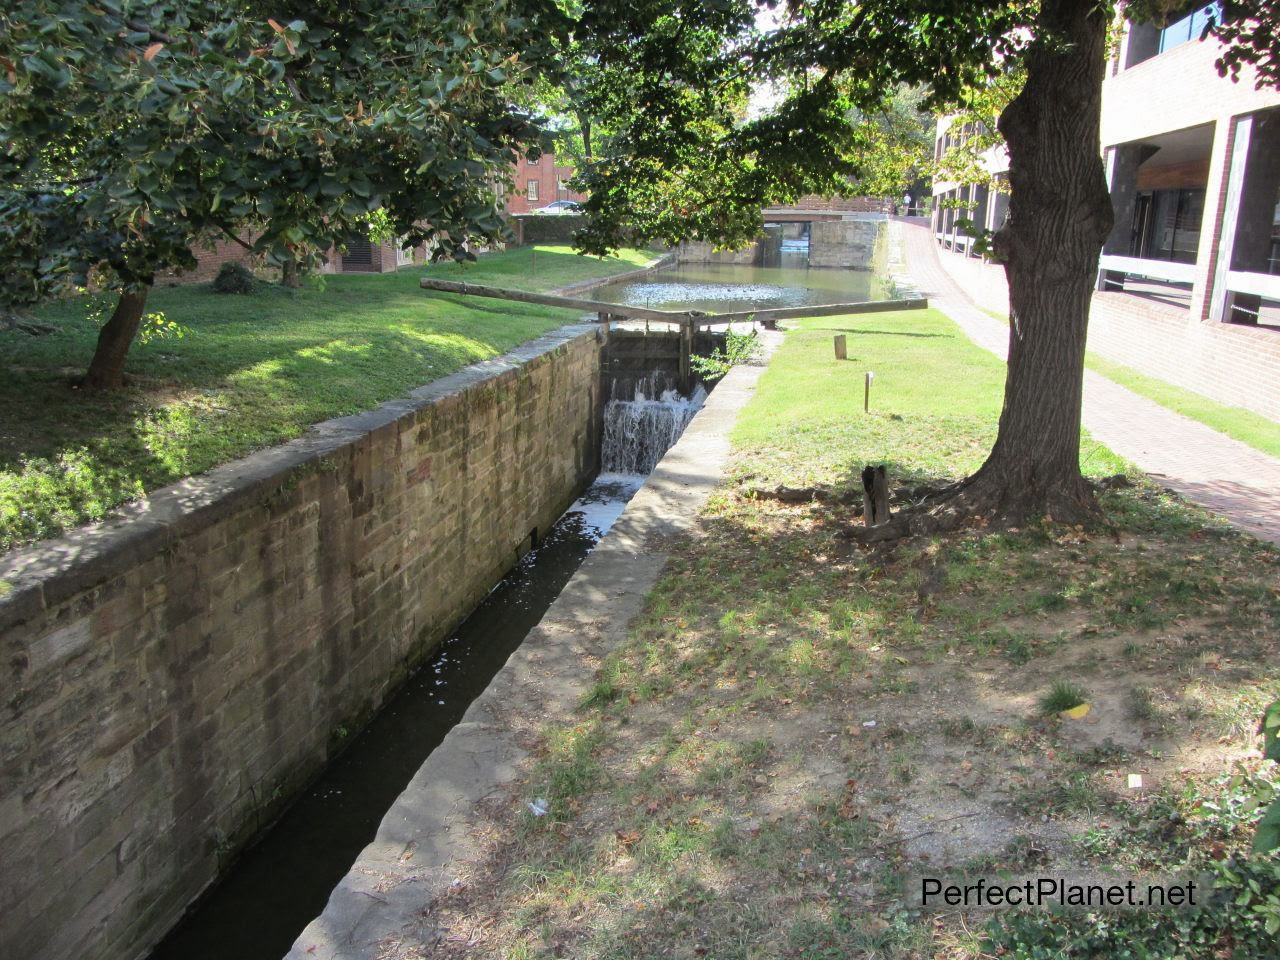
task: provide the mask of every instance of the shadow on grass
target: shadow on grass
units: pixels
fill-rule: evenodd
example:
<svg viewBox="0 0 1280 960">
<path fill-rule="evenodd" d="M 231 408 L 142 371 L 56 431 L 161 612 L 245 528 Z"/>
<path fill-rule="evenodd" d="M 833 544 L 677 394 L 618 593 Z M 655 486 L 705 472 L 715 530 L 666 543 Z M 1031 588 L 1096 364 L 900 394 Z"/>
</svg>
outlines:
<svg viewBox="0 0 1280 960">
<path fill-rule="evenodd" d="M 1204 515 L 1148 487 L 1105 494 L 1108 511 L 1127 536 L 1148 538 L 1138 550 L 1052 526 L 1005 533 L 975 531 L 873 557 L 839 542 L 849 515 L 825 508 L 765 507 L 728 498 L 703 519 L 699 535 L 680 546 L 624 645 L 608 655 L 581 709 L 544 727 L 538 765 L 508 794 L 475 812 L 488 855 L 468 863 L 467 881 L 429 904 L 427 927 L 443 938 L 485 928 L 493 952 L 525 956 L 653 957 L 687 948 L 706 956 L 933 956 L 929 924 L 882 922 L 900 899 L 908 814 L 945 781 L 975 766 L 1010 797 L 983 817 L 1033 841 L 1056 830 L 1013 786 L 1029 751 L 1050 787 L 1122 762 L 1117 747 L 1086 751 L 1028 701 L 1054 674 L 1085 675 L 1088 686 L 1165 680 L 1174 696 L 1208 649 L 1231 655 L 1234 671 L 1198 672 L 1206 696 L 1227 705 L 1277 673 L 1276 653 L 1264 630 L 1280 613 L 1266 570 L 1280 555 L 1273 549 L 1207 523 Z M 1153 737 L 1150 749 L 1171 756 L 1182 746 L 1211 749 L 1220 731 L 1187 715 Z M 1150 662 L 1169 633 L 1208 620 L 1213 635 L 1170 645 Z M 1123 799 L 1099 786 L 1092 821 L 1112 819 Z M 1126 658 L 1132 646 L 1144 652 L 1123 671 L 1098 663 Z M 542 819 L 526 812 L 535 797 L 549 802 Z M 924 596 L 924 570 L 943 571 Z M 1073 794 L 1050 792 L 1053 803 L 1073 802 Z M 994 857 L 1009 857 L 997 832 Z"/>
</svg>

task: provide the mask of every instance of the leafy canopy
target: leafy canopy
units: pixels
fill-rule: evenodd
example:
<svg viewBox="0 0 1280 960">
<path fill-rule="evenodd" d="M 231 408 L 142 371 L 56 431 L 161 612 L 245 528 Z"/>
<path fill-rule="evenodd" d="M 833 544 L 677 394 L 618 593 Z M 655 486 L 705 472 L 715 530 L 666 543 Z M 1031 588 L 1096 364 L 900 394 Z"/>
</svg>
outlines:
<svg viewBox="0 0 1280 960">
<path fill-rule="evenodd" d="M 162 268 L 192 266 L 191 246 L 221 236 L 249 233 L 252 247 L 277 262 L 310 260 L 364 230 L 373 211 L 410 243 L 435 242 L 437 256 L 465 257 L 466 240 L 496 238 L 501 232 L 493 179 L 542 136 L 534 116 L 513 104 L 508 91 L 534 74 L 554 75 L 556 46 L 568 23 L 552 0 L 280 0 L 269 15 L 249 0 L 11 0 L 0 13 L 0 277 L 0 303 L 27 304 L 67 284 L 83 285 L 94 265 L 106 265 L 119 288 L 143 286 Z"/>
<path fill-rule="evenodd" d="M 954 102 L 961 91 L 998 70 L 996 63 L 1019 52 L 1035 6 L 1026 3 L 887 0 L 858 4 L 828 0 L 796 0 L 786 5 L 738 0 L 598 0 L 587 7 L 575 39 L 597 77 L 581 97 L 602 131 L 597 156 L 578 176 L 590 197 L 585 206 L 591 222 L 580 243 L 590 252 L 602 252 L 620 244 L 629 233 L 670 242 L 697 237 L 736 246 L 758 235 L 761 207 L 812 193 L 847 194 L 858 191 L 886 169 L 883 161 L 893 150 L 895 125 L 858 121 L 892 116 L 894 94 L 903 86 L 922 89 L 919 106 L 928 109 Z M 773 82 L 785 92 L 778 105 L 761 116 L 751 116 L 748 109 L 752 85 Z M 762 27 L 756 14 L 771 11 L 780 25 Z"/>
</svg>

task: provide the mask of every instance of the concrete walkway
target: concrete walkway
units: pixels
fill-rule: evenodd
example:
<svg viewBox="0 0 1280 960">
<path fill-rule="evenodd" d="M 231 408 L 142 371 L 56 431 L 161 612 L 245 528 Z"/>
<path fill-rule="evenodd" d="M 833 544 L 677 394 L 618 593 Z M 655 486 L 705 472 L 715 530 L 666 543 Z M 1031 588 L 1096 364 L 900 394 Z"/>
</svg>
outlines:
<svg viewBox="0 0 1280 960">
<path fill-rule="evenodd" d="M 1091 371 L 1085 371 L 1083 424 L 1093 437 L 1179 493 L 1260 538 L 1280 544 L 1280 461 L 1191 419 L 1174 412 Z M 897 220 L 890 223 L 891 237 L 905 259 L 904 268 L 912 285 L 955 322 L 976 343 L 1002 358 L 1006 358 L 1010 328 L 975 306 L 941 265 L 935 240 L 926 224 Z"/>
</svg>

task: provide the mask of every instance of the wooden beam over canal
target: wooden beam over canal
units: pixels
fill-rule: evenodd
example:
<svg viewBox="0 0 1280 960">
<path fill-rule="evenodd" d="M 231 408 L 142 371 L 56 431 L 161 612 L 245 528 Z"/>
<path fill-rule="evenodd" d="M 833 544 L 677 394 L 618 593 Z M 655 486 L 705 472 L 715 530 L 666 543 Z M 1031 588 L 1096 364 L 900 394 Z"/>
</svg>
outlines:
<svg viewBox="0 0 1280 960">
<path fill-rule="evenodd" d="M 752 321 L 769 322 L 786 319 L 922 309 L 928 308 L 928 301 L 924 298 L 866 301 L 792 307 L 766 308 L 717 314 L 709 314 L 702 311 L 667 311 L 622 304 L 523 291 L 514 289 L 423 278 L 420 285 L 423 289 L 456 294 L 492 298 L 579 310 L 613 318 L 640 319 L 698 328 Z"/>
<path fill-rule="evenodd" d="M 422 278 L 421 285 L 422 289 L 465 295 L 500 299 L 609 315 L 631 319 L 640 319 L 669 323 L 681 326 L 690 324 L 695 316 L 700 323 L 706 315 L 698 311 L 666 311 L 605 302 L 450 281 Z"/>
<path fill-rule="evenodd" d="M 452 281 L 424 278 L 419 282 L 423 289 L 446 293 L 491 298 L 595 313 L 597 322 L 606 324 L 619 318 L 671 324 L 677 328 L 680 343 L 679 378 L 682 391 L 690 389 L 692 376 L 691 357 L 694 334 L 697 330 L 740 322 L 758 321 L 769 325 L 785 319 L 926 309 L 929 301 L 923 298 L 856 302 L 796 307 L 771 308 L 715 314 L 698 311 L 669 311 L 591 300 Z"/>
</svg>

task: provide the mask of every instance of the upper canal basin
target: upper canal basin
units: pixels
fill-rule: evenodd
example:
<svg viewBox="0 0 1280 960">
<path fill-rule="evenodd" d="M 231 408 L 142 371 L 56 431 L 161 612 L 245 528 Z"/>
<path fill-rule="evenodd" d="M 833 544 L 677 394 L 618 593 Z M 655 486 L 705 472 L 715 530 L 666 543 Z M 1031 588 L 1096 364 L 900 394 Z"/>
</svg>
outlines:
<svg viewBox="0 0 1280 960">
<path fill-rule="evenodd" d="M 677 311 L 696 310 L 713 314 L 766 308 L 795 307 L 885 299 L 883 284 L 869 270 L 809 268 L 803 255 L 784 254 L 782 267 L 765 267 L 712 263 L 686 263 L 641 277 L 620 281 L 596 288 L 591 294 L 593 299 L 616 304 Z"/>
</svg>

